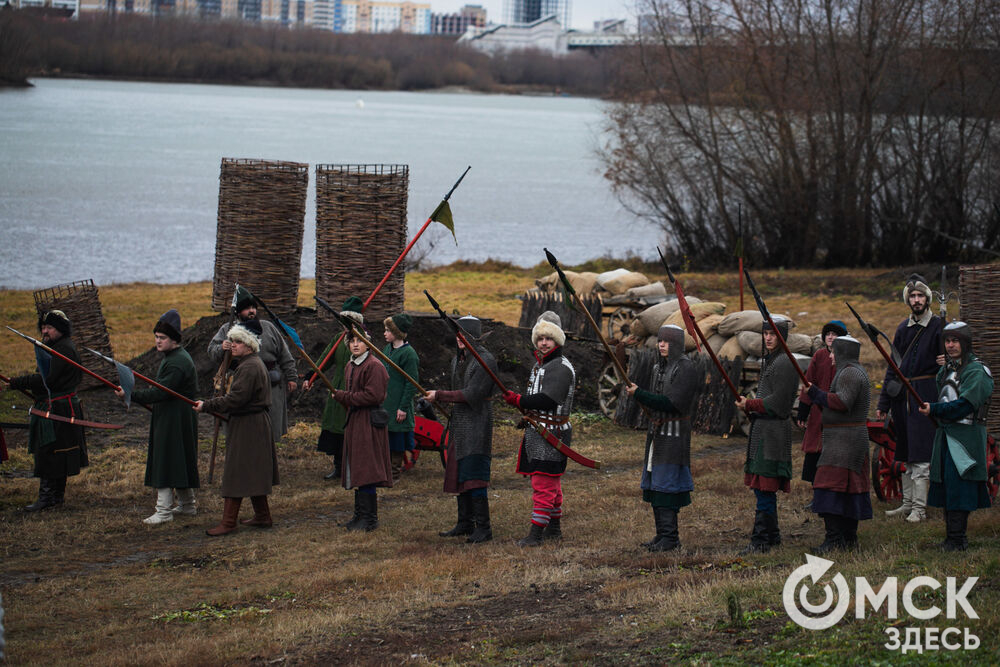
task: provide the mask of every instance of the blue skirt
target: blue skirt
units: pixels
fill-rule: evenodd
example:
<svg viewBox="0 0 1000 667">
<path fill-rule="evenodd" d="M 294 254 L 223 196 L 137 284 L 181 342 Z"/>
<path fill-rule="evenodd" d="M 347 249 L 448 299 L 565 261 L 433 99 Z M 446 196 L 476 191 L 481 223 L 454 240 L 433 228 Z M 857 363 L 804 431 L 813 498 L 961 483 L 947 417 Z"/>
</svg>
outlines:
<svg viewBox="0 0 1000 667">
<path fill-rule="evenodd" d="M 833 491 L 822 489 L 814 489 L 814 495 L 812 505 L 812 511 L 818 514 L 832 514 L 858 520 L 867 520 L 872 518 L 873 514 L 869 493 L 849 493 Z"/>
<path fill-rule="evenodd" d="M 931 482 L 927 502 L 930 506 L 943 508 L 947 511 L 972 511 L 982 508 L 989 508 L 991 504 L 986 481 L 968 481 L 961 478 L 951 456 L 947 446 L 941 446 L 942 468 L 942 483 Z"/>
</svg>

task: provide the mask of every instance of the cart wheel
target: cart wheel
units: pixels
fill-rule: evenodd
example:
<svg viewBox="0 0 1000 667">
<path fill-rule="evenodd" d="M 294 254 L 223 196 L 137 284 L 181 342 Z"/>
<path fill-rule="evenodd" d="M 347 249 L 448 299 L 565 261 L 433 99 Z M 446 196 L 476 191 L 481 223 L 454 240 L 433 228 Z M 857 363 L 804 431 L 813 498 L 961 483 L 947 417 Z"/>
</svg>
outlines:
<svg viewBox="0 0 1000 667">
<path fill-rule="evenodd" d="M 623 306 L 613 311 L 607 318 L 607 330 L 609 339 L 623 338 L 621 327 L 631 321 L 635 316 L 635 311 L 629 307 Z"/>
<path fill-rule="evenodd" d="M 902 474 L 905 470 L 905 464 L 896 462 L 894 458 L 894 451 L 876 444 L 871 461 L 871 476 L 873 489 L 878 499 L 884 502 L 889 502 L 901 498 L 901 480 Z"/>
<path fill-rule="evenodd" d="M 988 489 L 991 499 L 995 501 L 1000 484 L 1000 453 L 996 439 L 991 435 L 987 435 L 987 469 L 988 473 L 987 484 Z"/>
<path fill-rule="evenodd" d="M 598 377 L 598 398 L 600 407 L 604 415 L 610 418 L 614 416 L 617 404 L 619 398 L 620 384 L 613 362 L 608 362 L 602 369 Z"/>
<path fill-rule="evenodd" d="M 419 456 L 420 450 L 415 449 L 408 451 L 404 451 L 403 461 L 403 465 L 402 467 L 404 471 L 408 471 L 412 469 L 416 462 Z"/>
</svg>

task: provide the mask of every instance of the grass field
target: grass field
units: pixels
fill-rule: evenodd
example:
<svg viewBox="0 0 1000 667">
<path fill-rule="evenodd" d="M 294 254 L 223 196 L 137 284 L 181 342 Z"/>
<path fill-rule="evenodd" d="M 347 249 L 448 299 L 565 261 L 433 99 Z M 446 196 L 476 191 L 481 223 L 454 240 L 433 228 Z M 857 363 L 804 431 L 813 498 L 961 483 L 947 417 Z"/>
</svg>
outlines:
<svg viewBox="0 0 1000 667">
<path fill-rule="evenodd" d="M 884 609 L 857 620 L 852 612 L 830 630 L 808 631 L 791 621 L 781 601 L 785 581 L 822 537 L 822 521 L 802 508 L 812 499 L 808 484 L 793 480 L 792 493 L 778 498 L 783 545 L 767 554 L 740 556 L 753 519 L 753 494 L 741 483 L 745 439 L 696 435 L 692 444 L 693 505 L 680 513 L 681 551 L 652 555 L 638 545 L 653 535 L 652 515 L 637 488 L 645 434 L 616 426 L 601 416 L 576 413 L 574 442 L 581 452 L 604 463 L 598 471 L 570 464 L 565 480 L 564 540 L 525 551 L 513 544 L 529 530 L 530 488 L 513 470 L 520 437 L 505 406 L 496 418 L 491 503 L 495 541 L 479 546 L 436 536 L 455 522 L 455 500 L 441 493 L 442 468 L 435 454 L 425 452 L 397 486 L 380 494 L 380 529 L 370 534 L 347 533 L 336 525 L 350 516 L 351 494 L 323 478 L 329 459 L 313 450 L 318 427 L 314 421 L 298 422 L 279 447 L 280 484 L 270 500 L 276 527 L 209 539 L 203 534 L 222 514 L 216 487 L 199 490 L 199 515 L 152 528 L 140 522 L 153 511 L 153 492 L 142 485 L 145 462 L 144 427 L 92 437 L 91 466 L 69 481 L 66 507 L 34 515 L 21 511 L 37 490 L 28 453 L 18 441 L 0 470 L 0 585 L 5 611 L 9 664 L 165 665 L 218 664 L 726 664 L 1000 664 L 1000 526 L 994 509 L 972 514 L 969 552 L 948 555 L 935 548 L 944 535 L 940 511 L 918 526 L 887 519 L 874 496 L 875 518 L 860 527 L 861 549 L 837 555 L 820 588 L 839 572 L 852 584 L 863 575 L 874 588 L 888 576 L 898 577 L 900 589 L 916 576 L 979 578 L 968 597 L 979 618 L 935 619 L 888 618 Z M 896 277 L 876 272 L 768 272 L 754 277 L 773 311 L 789 313 L 809 333 L 833 316 L 845 320 L 845 297 L 886 331 L 904 317 Z M 168 307 L 179 307 L 187 324 L 208 313 L 209 284 L 101 286 L 101 298 L 117 355 L 125 357 L 148 349 L 150 323 Z M 513 297 L 545 270 L 453 267 L 406 276 L 407 307 L 424 311 L 421 290 L 427 288 L 480 314 L 515 324 L 520 305 Z M 965 627 L 982 641 L 977 650 L 893 651 L 885 648 L 888 629 Z M 681 274 L 688 293 L 734 305 L 735 276 Z M 4 324 L 35 332 L 30 292 L 0 292 Z M 0 365 L 4 372 L 27 369 L 30 351 L 5 333 Z M 946 607 L 945 587 L 919 589 L 914 598 L 919 608 Z M 202 475 L 208 468 L 210 424 L 202 420 Z M 304 283 L 299 299 L 305 306 L 313 288 Z M 809 601 L 822 603 L 822 591 L 812 590 Z"/>
</svg>

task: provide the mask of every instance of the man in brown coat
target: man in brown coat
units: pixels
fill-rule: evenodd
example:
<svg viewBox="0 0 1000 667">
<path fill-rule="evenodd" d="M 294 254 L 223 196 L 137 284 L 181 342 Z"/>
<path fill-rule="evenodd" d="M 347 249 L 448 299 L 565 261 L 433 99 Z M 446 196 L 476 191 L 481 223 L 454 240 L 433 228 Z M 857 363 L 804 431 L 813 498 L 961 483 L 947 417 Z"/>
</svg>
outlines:
<svg viewBox="0 0 1000 667">
<path fill-rule="evenodd" d="M 224 499 L 223 517 L 219 525 L 205 532 L 211 536 L 220 536 L 235 531 L 242 498 L 250 496 L 254 510 L 254 518 L 242 521 L 246 525 L 269 528 L 272 524 L 267 498 L 273 486 L 279 483 L 276 453 L 268 410 L 271 398 L 267 369 L 258 356 L 261 325 L 254 319 L 231 327 L 227 335 L 232 344 L 232 355 L 238 364 L 228 393 L 221 397 L 197 402 L 195 409 L 201 412 L 220 412 L 228 415 L 226 459 L 222 479 L 221 494 Z"/>
</svg>

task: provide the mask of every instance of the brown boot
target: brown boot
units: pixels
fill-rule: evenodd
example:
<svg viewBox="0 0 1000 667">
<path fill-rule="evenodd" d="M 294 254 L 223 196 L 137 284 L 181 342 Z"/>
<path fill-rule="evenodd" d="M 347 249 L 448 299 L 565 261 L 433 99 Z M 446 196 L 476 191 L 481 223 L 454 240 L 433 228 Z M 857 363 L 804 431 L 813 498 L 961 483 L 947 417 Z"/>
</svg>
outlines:
<svg viewBox="0 0 1000 667">
<path fill-rule="evenodd" d="M 223 516 L 221 521 L 216 527 L 206 530 L 206 534 L 210 536 L 221 536 L 232 532 L 237 529 L 237 521 L 242 498 L 232 498 L 226 497 L 224 500 Z"/>
<path fill-rule="evenodd" d="M 390 462 L 392 479 L 394 486 L 400 479 L 403 471 L 404 457 L 404 453 L 391 451 L 390 454 Z"/>
<path fill-rule="evenodd" d="M 255 496 L 250 498 L 254 509 L 254 514 L 253 518 L 241 520 L 240 524 L 249 526 L 253 526 L 263 528 L 268 528 L 272 527 L 272 520 L 270 514 L 267 496 Z"/>
</svg>

